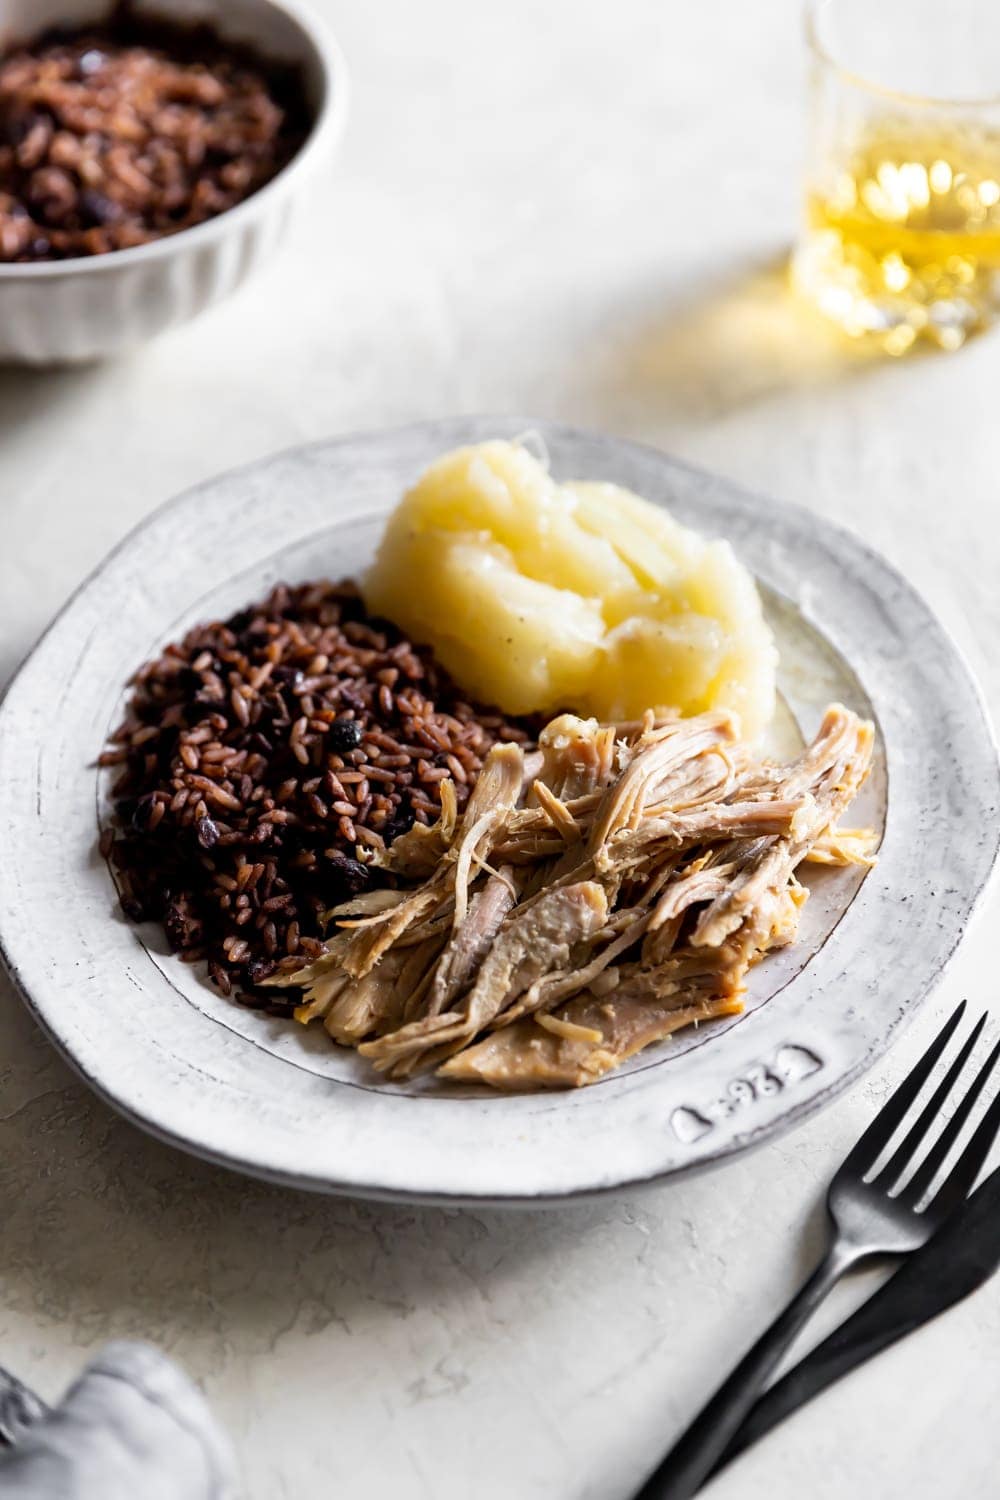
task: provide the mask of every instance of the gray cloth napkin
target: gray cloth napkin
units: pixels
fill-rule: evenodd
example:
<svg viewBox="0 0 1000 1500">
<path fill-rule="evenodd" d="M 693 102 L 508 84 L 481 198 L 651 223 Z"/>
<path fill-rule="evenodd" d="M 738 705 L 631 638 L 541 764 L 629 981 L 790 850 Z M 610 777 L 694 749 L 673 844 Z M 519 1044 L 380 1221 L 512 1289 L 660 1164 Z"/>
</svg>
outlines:
<svg viewBox="0 0 1000 1500">
<path fill-rule="evenodd" d="M 105 1346 L 55 1408 L 48 1410 L 24 1392 L 25 1411 L 8 1424 L 14 1447 L 0 1453 L 0 1497 L 4 1500 L 138 1500 L 234 1500 L 235 1466 L 230 1446 L 216 1425 L 201 1393 L 181 1370 L 156 1349 L 139 1343 L 117 1342 Z"/>
</svg>

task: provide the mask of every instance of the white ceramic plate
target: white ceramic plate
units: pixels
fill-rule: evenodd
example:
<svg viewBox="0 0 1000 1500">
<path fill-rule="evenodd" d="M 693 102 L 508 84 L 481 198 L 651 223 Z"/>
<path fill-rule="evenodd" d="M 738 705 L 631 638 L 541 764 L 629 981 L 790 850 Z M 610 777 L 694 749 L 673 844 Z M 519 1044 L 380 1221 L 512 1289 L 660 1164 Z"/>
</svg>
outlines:
<svg viewBox="0 0 1000 1500">
<path fill-rule="evenodd" d="M 12 685 L 0 713 L 0 810 L 6 837 L 0 868 L 0 945 L 11 973 L 40 1024 L 95 1090 L 126 1116 L 170 1143 L 234 1168 L 305 1188 L 391 1198 L 538 1202 L 651 1181 L 720 1159 L 790 1125 L 842 1089 L 881 1053 L 942 971 L 958 942 L 997 856 L 1000 782 L 995 748 L 977 690 L 948 636 L 909 585 L 855 537 L 812 514 L 760 498 L 638 445 L 545 423 L 461 418 L 294 450 L 207 483 L 171 502 L 125 540 L 65 608 Z M 139 663 L 200 618 L 233 612 L 278 581 L 357 574 L 370 559 L 386 512 L 429 460 L 451 446 L 529 429 L 543 436 L 556 476 L 614 480 L 670 507 L 680 520 L 730 540 L 759 577 L 782 652 L 781 689 L 788 709 L 808 736 L 832 697 L 876 719 L 879 731 L 875 770 L 850 821 L 872 821 L 883 834 L 878 868 L 863 880 L 855 870 L 813 875 L 799 945 L 771 956 L 755 971 L 745 1015 L 678 1036 L 584 1091 L 514 1097 L 450 1089 L 432 1080 L 406 1086 L 382 1083 L 354 1053 L 332 1047 L 325 1035 L 241 1009 L 168 953 L 156 929 L 130 927 L 117 910 L 113 883 L 96 847 L 104 790 L 93 763 L 122 708 L 124 682 Z"/>
</svg>

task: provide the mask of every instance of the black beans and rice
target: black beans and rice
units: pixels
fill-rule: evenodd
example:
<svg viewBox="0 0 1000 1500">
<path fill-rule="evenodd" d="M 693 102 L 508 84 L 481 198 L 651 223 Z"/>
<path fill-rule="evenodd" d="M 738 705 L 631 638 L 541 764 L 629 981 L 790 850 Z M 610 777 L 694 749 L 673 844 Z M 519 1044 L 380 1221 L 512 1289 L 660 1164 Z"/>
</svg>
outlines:
<svg viewBox="0 0 1000 1500">
<path fill-rule="evenodd" d="M 203 222 L 237 205 L 271 180 L 299 149 L 309 125 L 299 72 L 267 63 L 246 49 L 223 43 L 209 27 L 145 19 L 121 2 L 106 25 L 79 31 L 53 31 L 0 55 L 0 262 L 36 262 L 95 255 L 131 248 Z"/>
<path fill-rule="evenodd" d="M 280 990 L 255 988 L 289 955 L 316 956 L 325 909 L 384 880 L 370 864 L 374 854 L 415 822 L 432 823 L 439 813 L 441 781 L 452 778 L 462 805 L 489 749 L 497 740 L 526 742 L 526 726 L 468 703 L 427 651 L 413 645 L 386 621 L 369 618 L 354 587 L 323 582 L 294 588 L 278 586 L 265 601 L 224 621 L 200 625 L 136 674 L 126 716 L 100 763 L 115 768 L 113 823 L 102 836 L 102 851 L 112 859 L 127 917 L 161 922 L 172 948 L 188 961 L 207 960 L 209 975 L 223 992 L 278 1011 L 291 1007 Z"/>
</svg>

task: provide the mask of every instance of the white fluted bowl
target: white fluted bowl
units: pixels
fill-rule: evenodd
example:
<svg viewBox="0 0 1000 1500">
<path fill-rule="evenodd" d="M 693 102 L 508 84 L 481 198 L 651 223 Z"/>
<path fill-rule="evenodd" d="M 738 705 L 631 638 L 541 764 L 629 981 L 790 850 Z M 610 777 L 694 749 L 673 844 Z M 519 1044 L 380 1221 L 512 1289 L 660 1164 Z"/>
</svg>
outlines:
<svg viewBox="0 0 1000 1500">
<path fill-rule="evenodd" d="M 59 364 L 97 359 L 120 352 L 190 318 L 233 291 L 268 258 L 283 237 L 292 212 L 313 179 L 316 167 L 331 155 L 346 118 L 349 85 L 343 56 L 327 29 L 300 0 L 137 0 L 136 11 L 179 20 L 208 22 L 224 40 L 249 44 L 264 57 L 301 67 L 313 124 L 299 152 L 268 184 L 239 205 L 209 221 L 139 247 L 58 262 L 0 265 L 0 362 Z M 83 26 L 107 19 L 113 0 L 0 0 L 0 49 L 58 25 Z"/>
</svg>

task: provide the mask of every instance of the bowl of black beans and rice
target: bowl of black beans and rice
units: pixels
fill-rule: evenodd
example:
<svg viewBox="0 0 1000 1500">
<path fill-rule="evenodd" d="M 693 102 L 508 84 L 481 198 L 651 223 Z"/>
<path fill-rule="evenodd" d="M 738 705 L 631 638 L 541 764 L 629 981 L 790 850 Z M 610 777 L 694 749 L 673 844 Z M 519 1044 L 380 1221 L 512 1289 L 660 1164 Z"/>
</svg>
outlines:
<svg viewBox="0 0 1000 1500">
<path fill-rule="evenodd" d="M 0 0 L 0 360 L 54 364 L 99 358 L 126 348 L 194 315 L 236 288 L 274 249 L 340 135 L 348 106 L 344 59 L 323 24 L 296 0 L 54 0 Z"/>
</svg>

